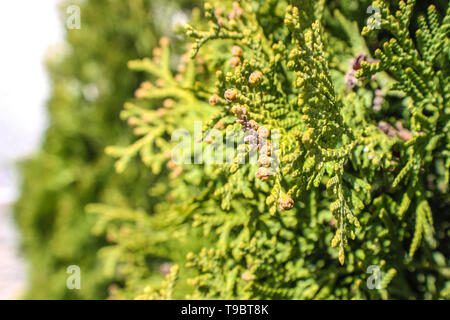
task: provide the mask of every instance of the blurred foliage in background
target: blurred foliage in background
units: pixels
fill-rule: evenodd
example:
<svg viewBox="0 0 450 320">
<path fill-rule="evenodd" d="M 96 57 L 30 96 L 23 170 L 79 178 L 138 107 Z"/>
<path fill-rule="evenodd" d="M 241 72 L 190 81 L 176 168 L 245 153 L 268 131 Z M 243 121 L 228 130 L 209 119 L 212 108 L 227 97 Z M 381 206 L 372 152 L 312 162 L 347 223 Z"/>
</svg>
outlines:
<svg viewBox="0 0 450 320">
<path fill-rule="evenodd" d="M 379 299 L 450 298 L 448 255 L 449 210 L 448 184 L 449 146 L 448 119 L 448 26 L 447 1 L 434 1 L 436 11 L 423 2 L 400 7 L 398 29 L 386 10 L 382 11 L 382 30 L 361 35 L 372 1 L 266 1 L 213 1 L 202 9 L 191 10 L 197 3 L 182 1 L 84 1 L 81 6 L 82 29 L 67 31 L 67 52 L 48 61 L 53 90 L 49 105 L 50 124 L 41 152 L 22 165 L 22 196 L 16 207 L 16 217 L 23 235 L 23 247 L 31 265 L 31 287 L 26 297 L 48 299 L 130 298 L 151 299 L 178 298 Z M 195 120 L 202 120 L 205 128 L 241 130 L 243 125 L 281 130 L 281 171 L 269 178 L 263 165 L 178 165 L 171 158 L 173 132 L 180 127 L 193 136 Z M 81 266 L 82 290 L 66 290 L 66 267 L 73 264 Z M 383 278 L 379 291 L 366 288 L 367 266 L 380 266 Z M 187 33 L 195 42 L 188 46 L 184 36 L 173 34 L 172 22 L 183 18 L 183 12 L 191 18 Z M 409 39 L 419 43 L 421 58 L 414 59 Z M 374 2 L 390 6 L 392 13 L 399 9 L 397 1 Z M 382 45 L 395 37 L 405 52 L 395 47 Z M 425 30 L 424 42 L 414 37 L 417 28 Z M 206 136 L 202 147 L 214 144 L 214 138 Z M 430 37 L 421 15 L 429 16 Z M 382 47 L 388 57 L 374 52 Z"/>
<path fill-rule="evenodd" d="M 194 2 L 190 1 L 157 1 L 143 0 L 131 1 L 114 0 L 110 1 L 84 1 L 79 3 L 81 11 L 81 29 L 66 30 L 66 42 L 62 52 L 49 52 L 50 59 L 47 63 L 52 90 L 48 105 L 49 126 L 40 152 L 22 164 L 22 194 L 16 206 L 16 218 L 22 232 L 23 246 L 26 256 L 30 262 L 30 288 L 26 297 L 46 299 L 106 298 L 109 280 L 105 277 L 96 258 L 98 249 L 105 244 L 105 238 L 92 235 L 91 231 L 95 217 L 86 214 L 84 207 L 89 203 L 100 201 L 117 205 L 138 206 L 150 211 L 155 202 L 147 197 L 147 190 L 152 183 L 152 175 L 136 161 L 125 174 L 119 176 L 114 173 L 114 161 L 104 154 L 104 148 L 110 144 L 129 141 L 130 137 L 123 122 L 118 117 L 124 103 L 141 81 L 141 76 L 126 69 L 128 60 L 148 56 L 162 34 L 174 37 L 170 25 L 172 16 L 182 10 L 189 10 Z M 83 290 L 66 290 L 66 268 L 72 264 L 81 266 Z M 65 26 L 66 8 L 75 2 L 68 1 L 61 4 L 62 27 Z"/>
</svg>

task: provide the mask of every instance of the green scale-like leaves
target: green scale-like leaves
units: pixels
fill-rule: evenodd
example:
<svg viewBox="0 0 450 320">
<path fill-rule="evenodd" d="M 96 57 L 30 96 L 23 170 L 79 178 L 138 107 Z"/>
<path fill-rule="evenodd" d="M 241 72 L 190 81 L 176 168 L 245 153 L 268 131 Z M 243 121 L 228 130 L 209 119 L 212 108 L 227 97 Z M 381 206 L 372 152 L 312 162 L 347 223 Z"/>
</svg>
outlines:
<svg viewBox="0 0 450 320">
<path fill-rule="evenodd" d="M 384 32 L 379 35 L 368 27 L 362 28 L 367 40 L 360 35 L 356 16 L 366 12 L 369 1 L 350 9 L 330 1 L 224 1 L 205 3 L 206 24 L 195 19 L 185 30 L 192 41 L 189 83 L 179 83 L 172 74 L 166 54 L 162 56 L 162 69 L 149 59 L 130 63 L 131 68 L 148 72 L 151 80 L 163 79 L 160 86 L 137 92 L 139 99 L 127 104 L 122 115 L 141 137 L 129 147 L 110 147 L 107 152 L 119 158 L 117 167 L 121 172 L 134 154 L 140 153 L 143 161 L 158 176 L 161 193 L 176 197 L 162 199 L 147 228 L 156 232 L 144 235 L 147 243 L 154 243 L 156 235 L 179 245 L 182 251 L 192 248 L 178 274 L 181 280 L 190 271 L 190 281 L 179 280 L 180 286 L 191 285 L 190 298 L 376 299 L 401 298 L 448 298 L 448 267 L 443 246 L 448 233 L 449 125 L 448 41 L 449 13 L 441 18 L 433 5 L 426 9 L 426 18 L 416 17 L 414 1 L 400 2 L 396 7 L 385 1 L 373 1 L 372 6 L 380 9 L 371 19 L 378 19 Z M 258 129 L 258 139 L 265 136 L 271 144 L 272 160 L 279 164 L 267 172 L 262 152 L 264 145 L 258 140 L 259 163 L 248 163 L 253 145 L 249 140 L 238 148 L 230 163 L 184 165 L 177 170 L 164 155 L 174 147 L 168 138 L 176 127 L 191 130 L 194 120 L 203 120 L 203 147 L 216 142 L 206 135 L 207 129 L 233 130 L 242 136 L 250 127 Z M 140 298 L 167 297 L 141 285 L 130 285 L 125 291 L 140 293 Z M 379 288 L 373 291 L 368 285 L 373 266 L 382 270 Z M 175 100 L 173 108 L 157 119 L 159 103 L 168 98 Z M 177 288 L 175 270 L 161 287 L 162 293 Z M 141 265 L 144 275 L 135 274 L 131 266 L 128 274 L 137 284 L 151 278 Z M 157 222 L 164 212 L 169 218 L 171 226 Z M 166 254 L 172 262 L 181 263 L 184 259 Z M 164 174 L 164 165 L 173 171 L 168 179 Z M 128 247 L 131 243 L 120 240 L 117 247 Z M 136 222 L 135 233 L 145 233 Z M 109 210 L 92 207 L 107 216 Z M 146 114 L 155 121 L 144 121 Z M 203 72 L 193 67 L 203 65 Z"/>
</svg>

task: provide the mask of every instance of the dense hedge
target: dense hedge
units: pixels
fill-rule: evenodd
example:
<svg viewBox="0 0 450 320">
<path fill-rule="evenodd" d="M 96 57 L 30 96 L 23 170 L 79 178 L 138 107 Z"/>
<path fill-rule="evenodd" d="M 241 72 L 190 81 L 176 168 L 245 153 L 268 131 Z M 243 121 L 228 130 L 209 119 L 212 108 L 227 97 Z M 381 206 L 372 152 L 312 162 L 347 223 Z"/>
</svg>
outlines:
<svg viewBox="0 0 450 320">
<path fill-rule="evenodd" d="M 210 1 L 201 10 L 194 10 L 185 33 L 190 40 L 186 50 L 179 39 L 160 38 L 157 48 L 150 25 L 139 7 L 123 8 L 113 1 L 110 9 L 131 23 L 111 24 L 96 20 L 93 30 L 67 34 L 74 51 L 51 69 L 55 92 L 49 104 L 52 118 L 42 153 L 24 165 L 25 183 L 17 214 L 24 236 L 25 249 L 33 265 L 31 297 L 73 297 L 65 287 L 65 266 L 78 263 L 84 273 L 79 298 L 99 297 L 153 299 L 176 298 L 387 299 L 450 298 L 448 255 L 450 199 L 448 192 L 450 161 L 450 116 L 449 50 L 450 9 L 445 1 L 437 1 L 431 6 L 413 1 L 246 1 Z M 215 162 L 195 164 L 207 150 L 222 145 L 226 133 L 234 133 L 231 141 L 238 144 L 231 156 L 218 152 Z M 99 88 L 99 97 L 88 102 L 82 88 L 93 83 Z M 120 115 L 132 129 L 133 134 L 119 122 L 119 104 L 127 100 Z M 376 10 L 369 21 L 367 11 L 370 5 Z M 109 156 L 117 159 L 113 175 Z M 120 43 L 126 50 L 112 49 Z M 188 144 L 180 149 L 180 140 Z"/>
</svg>

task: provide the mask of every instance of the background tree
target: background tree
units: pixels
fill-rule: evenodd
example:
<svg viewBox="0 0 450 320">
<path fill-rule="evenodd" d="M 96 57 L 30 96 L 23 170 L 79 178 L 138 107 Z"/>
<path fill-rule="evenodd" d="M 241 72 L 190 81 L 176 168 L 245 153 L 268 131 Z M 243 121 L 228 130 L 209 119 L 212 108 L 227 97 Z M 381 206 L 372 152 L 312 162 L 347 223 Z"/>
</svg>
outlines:
<svg viewBox="0 0 450 320">
<path fill-rule="evenodd" d="M 109 203 L 141 207 L 150 210 L 155 203 L 146 196 L 154 176 L 149 172 L 141 170 L 138 162 L 125 174 L 119 177 L 114 172 L 113 161 L 103 153 L 106 146 L 117 141 L 130 141 L 131 134 L 127 133 L 118 115 L 125 100 L 131 95 L 140 81 L 141 75 L 127 71 L 127 61 L 148 55 L 161 35 L 174 36 L 169 25 L 173 14 L 191 8 L 193 1 L 114 1 L 84 1 L 79 3 L 81 16 L 81 29 L 66 30 L 65 53 L 56 56 L 47 62 L 52 90 L 48 105 L 49 124 L 40 152 L 21 164 L 22 182 L 22 193 L 15 209 L 15 215 L 23 236 L 22 241 L 26 256 L 30 263 L 30 289 L 25 297 L 46 299 L 79 298 L 104 298 L 107 294 L 106 288 L 111 279 L 106 278 L 97 259 L 97 250 L 106 243 L 102 236 L 94 236 L 91 231 L 95 218 L 85 213 L 85 205 L 99 200 Z M 82 279 L 81 290 L 66 290 L 66 267 L 74 264 L 80 266 Z M 62 25 L 65 26 L 66 8 L 75 3 L 67 1 L 61 4 Z"/>
</svg>

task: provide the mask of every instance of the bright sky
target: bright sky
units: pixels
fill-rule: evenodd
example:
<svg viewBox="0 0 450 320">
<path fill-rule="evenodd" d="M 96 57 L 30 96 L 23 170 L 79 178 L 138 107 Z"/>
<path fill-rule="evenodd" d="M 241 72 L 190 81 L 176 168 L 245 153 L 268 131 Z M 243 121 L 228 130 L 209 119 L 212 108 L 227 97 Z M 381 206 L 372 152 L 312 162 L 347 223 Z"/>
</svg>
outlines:
<svg viewBox="0 0 450 320">
<path fill-rule="evenodd" d="M 2 192 L 6 192 L 10 179 L 5 178 L 5 166 L 15 160 L 28 154 L 39 146 L 40 138 L 45 127 L 45 102 L 48 97 L 49 89 L 45 70 L 42 61 L 48 47 L 62 41 L 62 30 L 57 9 L 58 0 L 2 0 L 0 4 L 0 143 L 0 203 L 2 196 Z"/>
<path fill-rule="evenodd" d="M 58 20 L 57 0 L 14 0 L 14 1 L 0 1 L 0 38 L 2 43 L 0 53 L 0 164 L 6 159 L 11 159 L 28 152 L 36 147 L 40 135 L 45 125 L 45 116 L 44 105 L 49 93 L 46 73 L 42 62 L 44 54 L 49 46 L 58 42 L 62 36 L 61 26 Z"/>
</svg>

